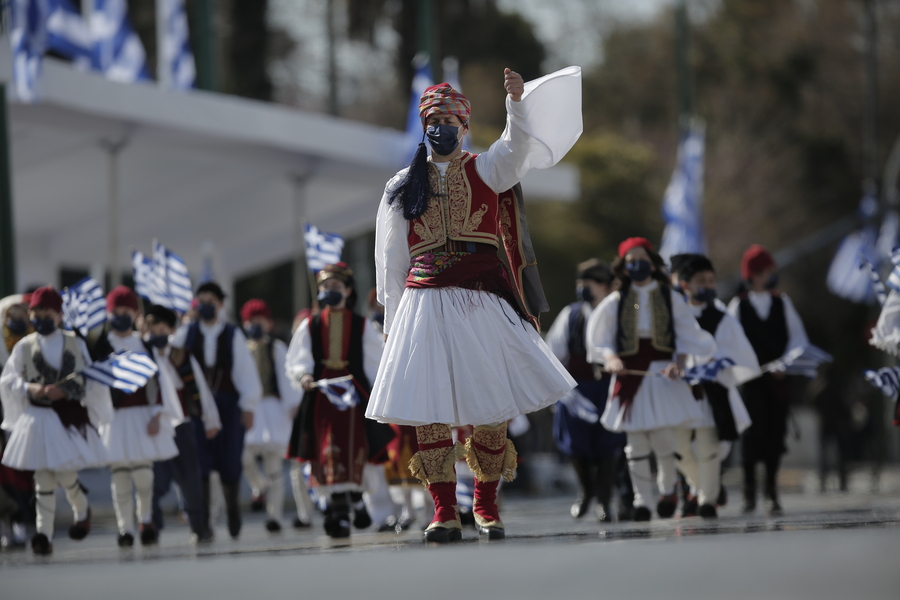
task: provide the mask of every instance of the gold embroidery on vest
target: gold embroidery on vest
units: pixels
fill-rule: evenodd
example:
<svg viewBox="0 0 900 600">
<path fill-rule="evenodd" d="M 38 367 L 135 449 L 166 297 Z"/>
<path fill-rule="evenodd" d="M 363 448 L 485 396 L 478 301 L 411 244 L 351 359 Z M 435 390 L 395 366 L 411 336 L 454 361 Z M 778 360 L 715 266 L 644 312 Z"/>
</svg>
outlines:
<svg viewBox="0 0 900 600">
<path fill-rule="evenodd" d="M 663 293 L 669 290 L 658 287 L 650 292 L 650 301 L 652 329 L 652 344 L 655 349 L 665 352 L 674 352 L 674 342 L 671 330 L 671 321 L 672 317 L 664 298 Z"/>
<path fill-rule="evenodd" d="M 462 166 L 465 160 L 453 160 L 449 165 L 446 176 L 446 188 L 448 195 L 447 199 L 449 216 L 448 236 L 454 240 L 471 230 L 467 226 L 471 205 L 471 189 Z"/>
<path fill-rule="evenodd" d="M 349 362 L 343 359 L 343 354 L 345 317 L 348 315 L 347 311 L 341 310 L 331 312 L 328 325 L 328 356 L 323 362 L 324 366 L 329 369 L 336 370 L 344 369 L 348 366 Z"/>
<path fill-rule="evenodd" d="M 619 294 L 620 310 L 619 326 L 621 345 L 619 349 L 619 356 L 632 356 L 637 354 L 639 349 L 638 322 L 639 303 L 637 294 L 633 288 L 629 288 L 624 298 L 621 291 L 617 292 Z"/>
<path fill-rule="evenodd" d="M 252 340 L 248 340 L 247 344 L 257 369 L 263 388 L 263 397 L 277 397 L 276 391 L 273 385 L 272 376 L 274 372 L 274 367 L 269 350 L 269 345 L 264 341 Z"/>
</svg>

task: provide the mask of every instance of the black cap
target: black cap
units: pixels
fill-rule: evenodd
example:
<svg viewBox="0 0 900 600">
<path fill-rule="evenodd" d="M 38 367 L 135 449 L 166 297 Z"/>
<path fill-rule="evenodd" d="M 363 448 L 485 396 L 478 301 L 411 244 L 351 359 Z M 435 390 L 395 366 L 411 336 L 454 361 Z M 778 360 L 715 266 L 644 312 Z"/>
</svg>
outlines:
<svg viewBox="0 0 900 600">
<path fill-rule="evenodd" d="M 576 279 L 591 280 L 601 284 L 607 284 L 611 283 L 613 279 L 613 275 L 610 267 L 607 263 L 595 258 L 591 258 L 583 262 L 578 265 Z"/>
<path fill-rule="evenodd" d="M 176 328 L 177 316 L 175 312 L 161 305 L 152 305 L 145 310 L 145 317 L 153 317 L 153 321 L 164 323 L 174 330 Z"/>
<path fill-rule="evenodd" d="M 706 256 L 697 254 L 677 256 L 687 256 L 688 258 L 679 261 L 678 267 L 676 271 L 680 280 L 687 281 L 691 279 L 697 273 L 709 271 L 715 271 L 712 262 Z M 675 268 L 675 257 L 672 257 L 673 269 Z"/>
<path fill-rule="evenodd" d="M 219 301 L 224 301 L 226 296 L 223 290 L 217 283 L 213 282 L 207 282 L 202 284 L 197 288 L 196 295 L 206 292 L 212 293 L 213 295 L 217 297 Z"/>
</svg>

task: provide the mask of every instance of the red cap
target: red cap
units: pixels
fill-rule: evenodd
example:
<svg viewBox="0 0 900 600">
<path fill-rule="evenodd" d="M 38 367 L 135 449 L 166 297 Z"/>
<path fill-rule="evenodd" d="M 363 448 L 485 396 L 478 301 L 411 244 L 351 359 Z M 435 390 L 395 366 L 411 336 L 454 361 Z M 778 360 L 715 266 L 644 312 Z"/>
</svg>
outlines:
<svg viewBox="0 0 900 600">
<path fill-rule="evenodd" d="M 653 245 L 645 238 L 637 237 L 633 237 L 627 239 L 621 243 L 618 248 L 618 256 L 623 259 L 630 250 L 636 247 L 644 247 L 649 253 L 654 251 Z"/>
<path fill-rule="evenodd" d="M 265 301 L 261 299 L 251 299 L 244 304 L 240 312 L 242 322 L 247 322 L 256 316 L 261 316 L 271 320 L 271 312 Z"/>
<path fill-rule="evenodd" d="M 753 244 L 744 252 L 741 262 L 741 272 L 743 280 L 749 280 L 752 276 L 760 273 L 768 268 L 776 266 L 775 260 L 763 245 Z"/>
<path fill-rule="evenodd" d="M 61 296 L 57 290 L 50 286 L 45 286 L 37 289 L 32 293 L 29 303 L 29 309 L 45 308 L 54 310 L 60 313 L 62 312 L 62 300 Z"/>
<path fill-rule="evenodd" d="M 132 309 L 138 311 L 138 301 L 135 292 L 130 288 L 121 284 L 110 291 L 106 298 L 106 306 L 108 312 L 112 312 L 116 308 L 123 307 Z"/>
</svg>

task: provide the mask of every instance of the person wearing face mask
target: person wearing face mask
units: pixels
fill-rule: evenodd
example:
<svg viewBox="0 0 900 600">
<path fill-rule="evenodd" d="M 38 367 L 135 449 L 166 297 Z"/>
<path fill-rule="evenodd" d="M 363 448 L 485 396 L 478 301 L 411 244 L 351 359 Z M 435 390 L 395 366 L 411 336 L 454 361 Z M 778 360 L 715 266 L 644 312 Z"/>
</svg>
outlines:
<svg viewBox="0 0 900 600">
<path fill-rule="evenodd" d="M 677 277 L 687 297 L 690 309 L 703 329 L 714 336 L 717 348 L 713 356 L 690 355 L 686 366 L 693 367 L 722 359 L 730 359 L 734 364 L 719 371 L 715 381 L 703 381 L 692 388 L 703 413 L 703 419 L 689 427 L 677 428 L 678 469 L 684 473 L 692 490 L 682 509 L 682 517 L 698 515 L 704 518 L 718 517 L 716 505 L 720 489 L 721 463 L 730 451 L 731 445 L 750 424 L 750 419 L 736 386 L 761 375 L 756 355 L 739 322 L 724 309 L 716 294 L 716 275 L 711 261 L 703 255 L 691 255 L 679 262 Z"/>
<path fill-rule="evenodd" d="M 243 462 L 244 475 L 250 485 L 253 495 L 253 508 L 265 508 L 267 515 L 265 526 L 270 533 L 280 532 L 284 503 L 284 482 L 283 465 L 290 438 L 292 424 L 301 400 L 301 393 L 291 386 L 285 368 L 287 345 L 271 336 L 274 325 L 268 305 L 262 299 L 250 299 L 241 309 L 240 315 L 247 338 L 248 347 L 256 365 L 263 388 L 263 395 L 255 410 L 253 426 L 246 434 Z M 263 470 L 258 467 L 257 460 L 261 457 Z"/>
<path fill-rule="evenodd" d="M 35 332 L 26 336 L 14 347 L 0 377 L 0 395 L 5 417 L 0 427 L 11 433 L 1 463 L 14 469 L 34 471 L 36 502 L 36 532 L 31 541 L 33 553 L 40 555 L 51 555 L 56 503 L 55 488 L 61 485 L 74 513 L 74 523 L 69 529 L 69 536 L 77 541 L 86 537 L 91 530 L 91 515 L 87 497 L 78 477 L 78 470 L 104 466 L 107 462 L 106 451 L 95 427 L 111 419 L 112 410 L 107 387 L 74 374 L 92 364 L 84 342 L 59 328 L 62 318 L 62 297 L 53 287 L 40 287 L 32 293 L 29 305 L 29 316 Z"/>
<path fill-rule="evenodd" d="M 570 512 L 577 520 L 586 514 L 593 499 L 597 499 L 597 516 L 600 521 L 609 522 L 613 516 L 610 504 L 612 489 L 615 484 L 617 459 L 625 445 L 625 435 L 607 431 L 599 421 L 591 423 L 583 418 L 567 397 L 555 406 L 553 429 L 557 448 L 563 454 L 570 457 L 578 479 L 580 490 Z M 592 312 L 610 292 L 613 276 L 608 264 L 597 259 L 591 259 L 578 265 L 576 281 L 576 294 L 579 300 L 562 309 L 547 334 L 546 340 L 552 351 L 578 383 L 578 387 L 569 394 L 580 394 L 581 400 L 592 403 L 598 417 L 604 411 L 611 376 L 607 373 L 596 378 L 593 366 L 588 363 L 585 341 L 586 324 Z"/>
<path fill-rule="evenodd" d="M 588 361 L 602 365 L 613 377 L 606 406 L 601 421 L 608 430 L 627 433 L 626 455 L 634 492 L 634 521 L 650 521 L 653 490 L 650 463 L 651 452 L 655 454 L 658 468 L 657 484 L 659 489 L 656 511 L 661 518 L 672 517 L 677 507 L 675 455 L 675 429 L 701 421 L 703 415 L 683 375 L 687 356 L 693 354 L 704 356 L 712 355 L 716 348 L 713 337 L 700 327 L 680 294 L 672 290 L 664 263 L 648 240 L 641 238 L 628 238 L 619 245 L 617 258 L 613 264 L 613 292 L 593 311 L 587 325 Z M 648 372 L 645 376 L 625 371 Z"/>
<path fill-rule="evenodd" d="M 385 307 L 386 356 L 377 375 L 366 416 L 382 423 L 416 426 L 419 449 L 412 460 L 414 475 L 426 485 L 435 503 L 435 514 L 423 537 L 426 542 L 444 543 L 462 540 L 456 493 L 456 459 L 464 454 L 475 475 L 474 514 L 479 534 L 494 540 L 506 536 L 497 505 L 498 481 L 515 477 L 516 453 L 506 434 L 509 419 L 552 405 L 577 384 L 539 336 L 537 314 L 549 310 L 536 277 L 536 263 L 525 225 L 520 182 L 529 169 L 551 167 L 566 154 L 581 134 L 581 68 L 570 67 L 526 84 L 520 74 L 505 68 L 503 84 L 506 91 L 507 126 L 501 136 L 486 152 L 476 155 L 463 150 L 460 139 L 468 134 L 471 103 L 445 82 L 425 89 L 419 104 L 424 133 L 433 147 L 429 159 L 422 143 L 410 166 L 388 182 L 377 213 L 375 258 L 378 299 Z M 473 434 L 462 444 L 453 442 L 452 427 L 474 425 Z"/>
<path fill-rule="evenodd" d="M 13 346 L 24 337 L 34 331 L 28 316 L 28 302 L 31 294 L 16 294 L 3 298 L 0 302 L 0 323 L 2 323 L 2 344 L 0 344 L 0 370 L 8 358 Z"/>
<path fill-rule="evenodd" d="M 294 423 L 289 448 L 289 456 L 309 462 L 311 466 L 310 487 L 315 488 L 320 498 L 328 499 L 324 529 L 330 537 L 342 538 L 350 535 L 351 515 L 355 528 L 367 528 L 372 522 L 362 497 L 368 470 L 377 469 L 384 481 L 383 464 L 387 457 L 386 447 L 394 435 L 390 427 L 365 420 L 364 414 L 383 349 L 382 337 L 369 320 L 353 312 L 352 307 L 355 300 L 352 271 L 344 262 L 325 266 L 317 275 L 318 301 L 323 310 L 302 323 L 295 332 L 288 351 L 286 371 L 293 385 L 306 393 Z M 315 381 L 351 375 L 356 403 L 341 404 L 316 386 Z"/>
<path fill-rule="evenodd" d="M 173 345 L 183 344 L 184 350 L 198 362 L 203 370 L 205 379 L 214 396 L 221 423 L 221 431 L 201 448 L 201 463 L 204 469 L 204 489 L 208 508 L 210 503 L 209 470 L 217 471 L 222 484 L 229 534 L 234 540 L 239 537 L 242 524 L 239 497 L 244 440 L 247 431 L 253 427 L 255 409 L 264 391 L 256 366 L 242 331 L 224 319 L 224 291 L 216 282 L 208 282 L 199 286 L 196 293 L 197 305 L 197 320 L 184 326 L 184 331 L 176 334 L 172 341 Z"/>
<path fill-rule="evenodd" d="M 199 448 L 206 445 L 207 440 L 216 436 L 221 427 L 217 408 L 199 363 L 181 349 L 172 348 L 168 342 L 176 330 L 177 316 L 171 309 L 152 304 L 145 310 L 143 342 L 147 352 L 154 360 L 159 368 L 161 377 L 172 381 L 180 409 L 170 417 L 178 454 L 170 459 L 153 462 L 153 477 L 152 520 L 157 530 L 161 531 L 164 526 L 163 514 L 160 505 L 160 499 L 167 494 L 174 480 L 180 489 L 191 532 L 191 541 L 195 544 L 211 542 L 212 538 L 205 501 Z"/>
<path fill-rule="evenodd" d="M 152 520 L 152 504 L 154 484 L 153 462 L 171 459 L 178 454 L 171 419 L 182 414 L 173 380 L 166 371 L 149 379 L 147 385 L 130 394 L 118 389 L 109 389 L 115 410 L 113 420 L 101 428 L 100 432 L 110 458 L 111 488 L 118 529 L 118 547 L 125 548 L 133 546 L 135 535 L 134 521 L 135 511 L 135 495 L 140 538 L 142 546 L 158 543 L 158 531 Z M 107 294 L 107 319 L 110 329 L 106 336 L 111 355 L 127 351 L 150 355 L 141 337 L 133 328 L 139 314 L 137 295 L 127 286 L 118 286 Z"/>
<path fill-rule="evenodd" d="M 777 289 L 777 266 L 771 254 L 761 245 L 753 244 L 744 252 L 741 263 L 741 275 L 747 289 L 729 302 L 728 311 L 739 320 L 754 350 L 761 365 L 780 358 L 790 350 L 808 347 L 809 341 L 802 322 L 790 299 Z M 783 372 L 773 372 L 743 384 L 741 394 L 753 423 L 742 435 L 742 464 L 744 472 L 744 498 L 743 511 L 748 514 L 755 511 L 757 490 L 755 469 L 758 462 L 763 462 L 765 469 L 765 484 L 764 493 L 769 514 L 774 517 L 782 514 L 777 488 L 777 476 L 782 456 L 787 450 L 786 441 L 790 404 L 790 382 Z"/>
</svg>

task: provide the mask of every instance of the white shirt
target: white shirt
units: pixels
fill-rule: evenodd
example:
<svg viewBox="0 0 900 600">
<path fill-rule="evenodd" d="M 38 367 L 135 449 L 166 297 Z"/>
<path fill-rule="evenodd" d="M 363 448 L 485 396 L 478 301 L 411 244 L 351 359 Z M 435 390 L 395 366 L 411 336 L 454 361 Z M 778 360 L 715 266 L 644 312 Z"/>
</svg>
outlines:
<svg viewBox="0 0 900 600">
<path fill-rule="evenodd" d="M 567 305 L 560 312 L 548 331 L 545 340 L 555 356 L 565 365 L 569 358 L 569 322 L 571 315 L 571 305 Z M 590 303 L 584 302 L 581 305 L 581 310 L 584 317 L 585 326 L 586 325 L 593 310 Z"/>
<path fill-rule="evenodd" d="M 785 349 L 786 353 L 792 350 L 809 346 L 809 340 L 802 322 L 792 303 L 786 294 L 782 293 L 780 295 L 783 301 L 786 325 L 788 332 L 788 342 Z M 766 321 L 770 314 L 772 303 L 772 293 L 768 291 L 757 292 L 749 291 L 746 296 L 752 307 L 762 321 Z M 734 297 L 728 305 L 728 312 L 740 321 L 739 306 L 741 297 Z"/>
<path fill-rule="evenodd" d="M 305 374 L 314 374 L 315 364 L 312 348 L 312 339 L 310 334 L 309 319 L 305 319 L 295 331 L 288 350 L 285 363 L 285 372 L 293 388 L 301 390 L 300 381 Z M 369 381 L 370 385 L 375 381 L 384 346 L 383 337 L 369 320 L 366 318 L 362 336 L 363 352 L 363 364 L 364 372 Z"/>
<path fill-rule="evenodd" d="M 717 378 L 719 383 L 727 387 L 737 386 L 760 375 L 760 367 L 755 352 L 738 320 L 734 316 L 723 310 L 723 315 L 715 333 L 716 351 L 713 356 L 699 356 L 693 355 L 689 357 L 687 366 L 691 367 L 724 358 L 729 358 L 736 364 L 720 371 Z M 697 306 L 689 304 L 689 308 L 697 319 L 706 308 L 706 304 Z M 716 308 L 722 309 L 717 304 Z"/>
</svg>

